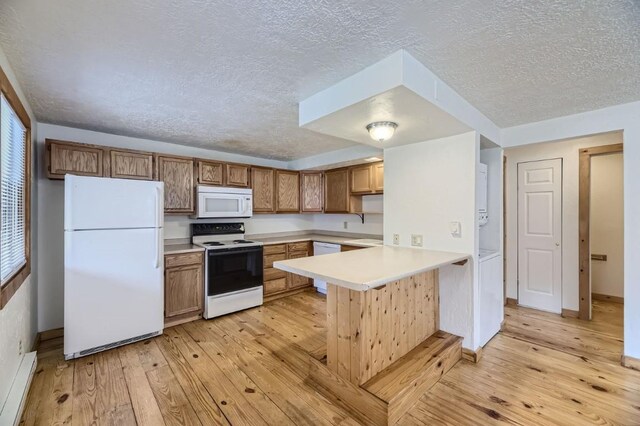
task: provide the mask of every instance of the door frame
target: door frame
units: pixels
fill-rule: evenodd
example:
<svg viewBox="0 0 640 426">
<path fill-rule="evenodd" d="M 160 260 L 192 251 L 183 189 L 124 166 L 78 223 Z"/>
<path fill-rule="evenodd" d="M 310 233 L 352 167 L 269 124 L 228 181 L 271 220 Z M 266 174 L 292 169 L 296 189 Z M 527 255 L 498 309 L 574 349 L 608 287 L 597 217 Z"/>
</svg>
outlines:
<svg viewBox="0 0 640 426">
<path fill-rule="evenodd" d="M 503 205 L 502 224 L 503 239 L 502 243 L 503 263 L 503 299 L 504 305 L 508 305 L 507 290 L 507 255 L 506 257 L 507 249 L 507 158 L 503 150 L 502 173 L 502 187 L 503 197 L 502 201 Z"/>
<path fill-rule="evenodd" d="M 578 317 L 583 320 L 591 320 L 591 277 L 590 264 L 591 260 L 590 245 L 590 218 L 591 196 L 591 159 L 593 156 L 610 154 L 623 152 L 623 143 L 607 145 L 579 149 L 579 262 L 578 266 L 579 272 L 579 312 Z"/>
</svg>

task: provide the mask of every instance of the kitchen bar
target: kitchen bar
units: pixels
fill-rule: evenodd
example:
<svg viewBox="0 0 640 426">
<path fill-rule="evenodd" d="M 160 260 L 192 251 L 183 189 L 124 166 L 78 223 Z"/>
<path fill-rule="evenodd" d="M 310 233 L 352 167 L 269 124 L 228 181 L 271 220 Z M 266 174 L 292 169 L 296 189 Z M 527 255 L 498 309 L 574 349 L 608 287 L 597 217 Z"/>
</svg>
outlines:
<svg viewBox="0 0 640 426">
<path fill-rule="evenodd" d="M 446 265 L 466 263 L 470 256 L 466 254 L 385 246 L 319 256 L 274 262 L 275 268 L 327 282 L 327 342 L 326 365 L 310 358 L 310 378 L 327 397 L 345 404 L 366 423 L 381 425 L 393 424 L 447 371 L 461 358 L 461 337 L 440 331 L 439 319 L 439 268 Z"/>
</svg>

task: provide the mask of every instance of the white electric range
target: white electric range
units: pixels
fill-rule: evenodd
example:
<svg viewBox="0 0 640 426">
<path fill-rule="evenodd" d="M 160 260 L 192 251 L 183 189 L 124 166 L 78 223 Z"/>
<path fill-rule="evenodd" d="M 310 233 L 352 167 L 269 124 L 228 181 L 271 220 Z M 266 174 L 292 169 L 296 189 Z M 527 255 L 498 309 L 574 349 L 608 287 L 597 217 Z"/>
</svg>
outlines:
<svg viewBox="0 0 640 426">
<path fill-rule="evenodd" d="M 244 239 L 245 228 L 243 223 L 195 223 L 191 225 L 192 243 L 205 248 L 205 300 L 204 317 L 208 319 L 253 307 L 263 305 L 263 243 L 251 241 Z"/>
</svg>

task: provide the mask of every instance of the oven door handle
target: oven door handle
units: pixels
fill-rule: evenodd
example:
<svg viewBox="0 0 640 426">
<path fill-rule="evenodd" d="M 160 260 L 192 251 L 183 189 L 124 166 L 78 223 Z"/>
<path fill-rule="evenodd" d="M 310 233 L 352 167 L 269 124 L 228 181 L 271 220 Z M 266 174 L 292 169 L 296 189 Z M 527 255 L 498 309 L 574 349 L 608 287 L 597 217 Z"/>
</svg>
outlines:
<svg viewBox="0 0 640 426">
<path fill-rule="evenodd" d="M 255 247 L 250 247 L 242 249 L 243 248 L 235 248 L 212 250 L 208 250 L 207 254 L 209 257 L 213 256 L 217 256 L 229 254 L 255 253 L 259 253 L 262 252 L 262 246 L 253 246 Z"/>
</svg>

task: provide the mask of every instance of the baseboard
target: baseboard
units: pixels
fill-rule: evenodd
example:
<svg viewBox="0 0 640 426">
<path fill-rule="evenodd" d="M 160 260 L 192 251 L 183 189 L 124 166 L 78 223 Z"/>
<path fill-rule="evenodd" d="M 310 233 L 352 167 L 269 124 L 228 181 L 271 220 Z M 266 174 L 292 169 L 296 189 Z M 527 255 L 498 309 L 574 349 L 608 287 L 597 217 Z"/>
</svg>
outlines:
<svg viewBox="0 0 640 426">
<path fill-rule="evenodd" d="M 462 358 L 466 360 L 474 363 L 478 363 L 481 360 L 483 348 L 479 347 L 476 351 L 462 347 Z"/>
<path fill-rule="evenodd" d="M 624 304 L 624 297 L 606 295 L 604 294 L 592 293 L 592 298 L 593 300 L 606 301 L 617 303 Z"/>
<path fill-rule="evenodd" d="M 506 298 L 506 305 L 509 306 L 517 306 L 518 304 L 518 303 L 517 299 L 511 298 Z"/>
<path fill-rule="evenodd" d="M 563 308 L 561 312 L 561 316 L 567 318 L 579 318 L 579 311 L 572 310 L 566 309 Z"/>
<path fill-rule="evenodd" d="M 621 365 L 627 368 L 635 370 L 640 371 L 640 359 L 628 356 L 623 355 L 621 358 Z"/>
<path fill-rule="evenodd" d="M 13 425 L 15 426 L 19 424 L 23 413 L 28 393 L 35 371 L 37 364 L 36 352 L 30 352 L 24 355 L 17 373 L 4 406 L 0 415 L 0 425 Z"/>
<path fill-rule="evenodd" d="M 58 328 L 44 331 L 39 333 L 39 338 L 40 342 L 41 342 L 61 337 L 63 337 L 64 333 L 64 328 L 60 327 L 62 328 Z"/>
</svg>

